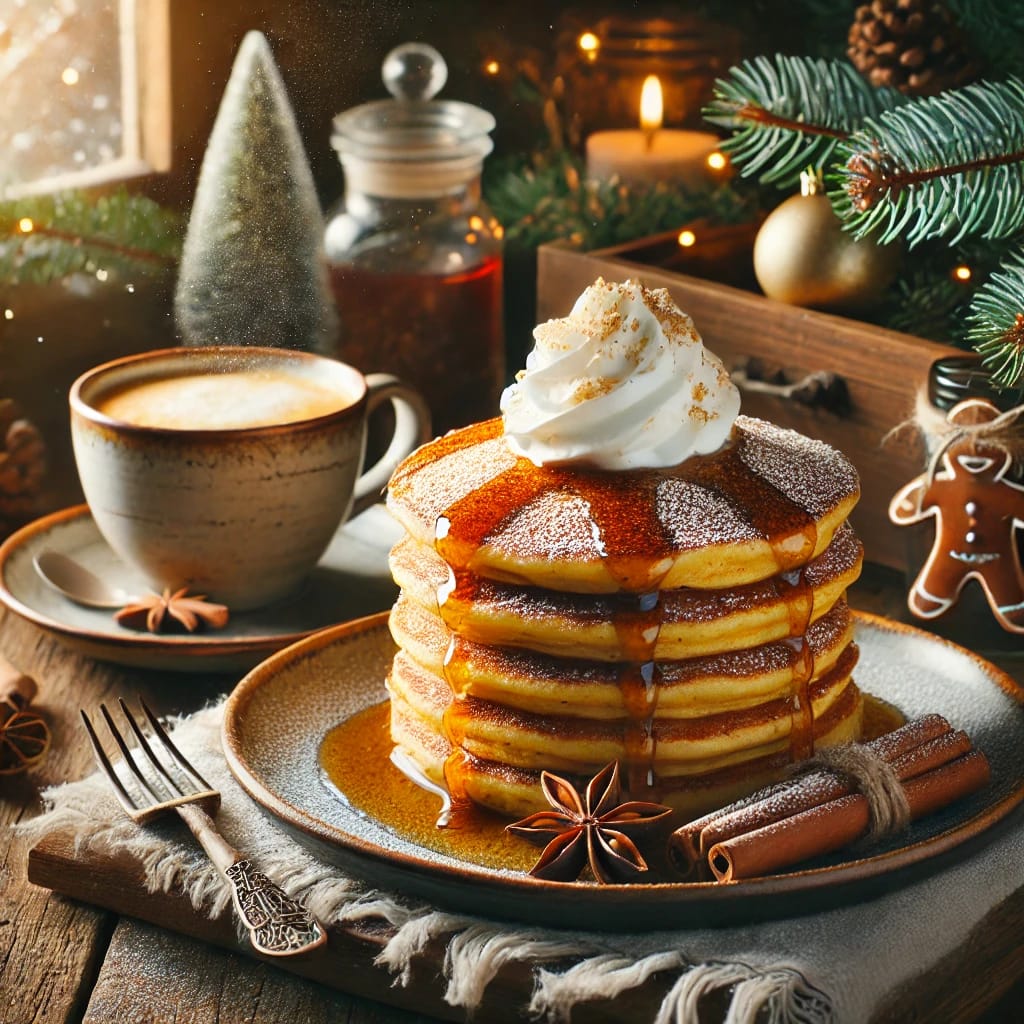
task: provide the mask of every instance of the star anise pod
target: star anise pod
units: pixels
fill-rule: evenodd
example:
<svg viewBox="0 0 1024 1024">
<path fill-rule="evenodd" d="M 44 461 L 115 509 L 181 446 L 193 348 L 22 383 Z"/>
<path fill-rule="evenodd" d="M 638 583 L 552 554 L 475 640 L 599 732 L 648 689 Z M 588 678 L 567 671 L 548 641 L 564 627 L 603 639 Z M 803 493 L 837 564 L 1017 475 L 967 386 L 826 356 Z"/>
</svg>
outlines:
<svg viewBox="0 0 1024 1024">
<path fill-rule="evenodd" d="M 186 587 L 172 593 L 168 587 L 160 595 L 153 593 L 144 595 L 137 601 L 117 611 L 114 616 L 118 624 L 134 629 L 145 629 L 154 634 L 176 624 L 191 633 L 196 631 L 201 625 L 216 629 L 225 627 L 229 618 L 229 612 L 226 606 L 206 601 L 204 595 L 188 596 Z"/>
<path fill-rule="evenodd" d="M 637 801 L 621 802 L 618 761 L 606 766 L 588 783 L 583 798 L 570 782 L 545 770 L 541 775 L 541 787 L 552 810 L 540 811 L 506 827 L 507 831 L 534 844 L 544 846 L 540 859 L 530 872 L 534 877 L 558 881 L 574 881 L 588 862 L 595 879 L 602 885 L 636 881 L 650 869 L 637 844 L 664 832 L 672 809 L 659 804 Z"/>
<path fill-rule="evenodd" d="M 14 697 L 9 697 L 0 701 L 0 775 L 14 774 L 25 770 L 36 764 L 45 756 L 50 744 L 50 733 L 47 724 L 40 716 Z"/>
</svg>

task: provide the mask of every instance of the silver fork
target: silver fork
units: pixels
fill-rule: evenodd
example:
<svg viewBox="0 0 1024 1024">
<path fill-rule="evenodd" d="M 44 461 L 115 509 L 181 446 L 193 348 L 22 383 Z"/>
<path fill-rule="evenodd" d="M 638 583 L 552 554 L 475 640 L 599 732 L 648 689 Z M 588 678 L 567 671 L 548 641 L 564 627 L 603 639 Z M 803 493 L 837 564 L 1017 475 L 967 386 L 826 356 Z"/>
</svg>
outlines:
<svg viewBox="0 0 1024 1024">
<path fill-rule="evenodd" d="M 326 932 L 318 920 L 300 903 L 290 897 L 225 841 L 212 820 L 220 805 L 220 793 L 208 784 L 178 749 L 150 708 L 140 700 L 144 723 L 140 723 L 120 698 L 119 705 L 136 743 L 130 744 L 103 703 L 98 707 L 121 756 L 114 761 L 108 756 L 85 709 L 81 713 L 98 765 L 110 781 L 123 808 L 136 823 L 143 824 L 172 809 L 183 819 L 216 867 L 231 884 L 234 907 L 248 930 L 253 949 L 265 955 L 284 957 L 308 952 L 326 942 Z"/>
</svg>

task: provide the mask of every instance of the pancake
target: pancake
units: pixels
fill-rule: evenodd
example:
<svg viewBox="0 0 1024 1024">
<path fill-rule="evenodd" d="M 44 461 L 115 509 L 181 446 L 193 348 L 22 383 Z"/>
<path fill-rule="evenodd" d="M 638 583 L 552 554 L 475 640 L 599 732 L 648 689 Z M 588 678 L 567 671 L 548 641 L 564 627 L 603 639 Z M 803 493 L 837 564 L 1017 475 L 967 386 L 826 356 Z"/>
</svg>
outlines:
<svg viewBox="0 0 1024 1024">
<path fill-rule="evenodd" d="M 814 621 L 833 607 L 859 575 L 864 549 L 845 523 L 827 549 L 799 572 L 722 590 L 683 588 L 661 591 L 649 608 L 644 606 L 646 596 L 565 593 L 534 587 L 520 587 L 472 577 L 451 589 L 449 568 L 436 552 L 407 538 L 391 550 L 391 573 L 406 597 L 427 609 L 437 609 L 441 591 L 440 614 L 455 635 L 483 644 L 518 647 L 548 654 L 615 661 L 679 659 L 746 649 L 803 632 L 798 626 Z M 637 640 L 622 625 L 631 615 L 656 633 L 652 643 L 636 658 Z"/>
<path fill-rule="evenodd" d="M 859 483 L 853 466 L 831 446 L 756 419 L 738 416 L 729 443 L 713 455 L 695 456 L 670 469 L 603 472 L 563 466 L 539 467 L 510 451 L 499 418 L 457 430 L 422 447 L 397 469 L 389 485 L 387 506 L 414 539 L 439 552 L 448 564 L 483 578 L 565 592 L 606 593 L 687 587 L 721 590 L 763 580 L 800 566 L 824 552 L 859 498 Z"/>
<path fill-rule="evenodd" d="M 457 747 L 474 756 L 525 768 L 578 771 L 597 770 L 612 760 L 635 759 L 632 733 L 642 729 L 653 745 L 644 760 L 659 775 L 697 774 L 750 758 L 756 752 L 776 743 L 780 750 L 796 727 L 794 705 L 788 692 L 750 706 L 696 717 L 662 717 L 655 708 L 649 717 L 587 718 L 576 715 L 538 714 L 471 697 L 463 697 L 453 702 L 447 681 L 422 669 L 409 658 L 396 657 L 388 683 L 392 700 L 406 705 Z M 849 645 L 831 669 L 812 680 L 806 688 L 815 718 L 822 718 L 848 687 L 857 656 L 856 646 Z"/>
<path fill-rule="evenodd" d="M 402 654 L 428 673 L 448 681 L 446 685 L 464 695 L 539 714 L 582 716 L 594 718 L 621 718 L 627 710 L 619 665 L 605 661 L 553 657 L 515 648 L 490 646 L 451 636 L 441 619 L 403 595 L 397 600 L 389 619 L 390 630 Z M 787 638 L 742 651 L 658 663 L 659 687 L 657 708 L 659 717 L 699 717 L 756 705 L 772 697 L 789 694 L 800 676 L 803 655 L 796 644 Z M 809 626 L 805 637 L 818 674 L 829 671 L 853 639 L 852 617 L 844 599 Z"/>
<path fill-rule="evenodd" d="M 393 741 L 434 781 L 502 813 L 521 817 L 545 806 L 539 783 L 541 768 L 511 762 L 508 749 L 480 739 L 468 745 L 496 756 L 489 759 L 450 744 L 440 723 L 446 707 L 444 693 L 426 690 L 413 697 L 415 705 L 396 689 L 391 695 Z M 658 801 L 690 814 L 699 814 L 783 776 L 792 760 L 786 710 L 778 704 L 768 710 L 758 743 L 748 736 L 730 751 L 671 761 L 663 757 L 657 761 L 654 787 Z M 817 749 L 859 738 L 864 704 L 860 692 L 850 678 L 836 679 L 831 673 L 811 692 L 815 707 L 813 742 Z M 575 733 L 560 733 L 550 748 L 538 752 L 544 770 L 556 771 L 582 785 L 609 761 L 576 759 L 552 752 L 563 747 L 567 735 L 593 755 L 621 753 L 624 746 L 611 738 L 610 730 L 594 733 L 602 742 L 585 745 L 586 730 Z M 525 727 L 515 746 L 515 761 L 530 761 L 530 755 L 521 749 L 528 738 L 544 736 L 543 721 L 539 730 Z M 497 712 L 494 718 L 483 716 L 481 722 L 504 722 L 506 727 L 518 721 Z M 686 750 L 692 737 L 675 735 L 676 747 Z M 711 721 L 709 728 L 723 723 Z"/>
</svg>

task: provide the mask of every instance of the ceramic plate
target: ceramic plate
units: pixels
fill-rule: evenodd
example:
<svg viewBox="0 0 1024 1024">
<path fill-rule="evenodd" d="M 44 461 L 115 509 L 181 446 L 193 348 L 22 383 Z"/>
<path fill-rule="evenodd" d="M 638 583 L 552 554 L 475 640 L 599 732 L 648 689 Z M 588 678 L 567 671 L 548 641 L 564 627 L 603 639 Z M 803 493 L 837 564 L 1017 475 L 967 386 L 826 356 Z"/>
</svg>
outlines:
<svg viewBox="0 0 1024 1024">
<path fill-rule="evenodd" d="M 101 578 L 134 594 L 150 589 L 108 548 L 86 506 L 78 506 L 45 517 L 12 534 L 0 548 L 0 600 L 13 612 L 48 631 L 69 646 L 89 656 L 136 667 L 180 671 L 247 671 L 272 653 L 319 629 L 389 607 L 397 593 L 387 567 L 387 551 L 402 531 L 382 506 L 375 506 L 341 528 L 302 591 L 294 599 L 263 609 L 234 615 L 226 629 L 194 634 L 152 634 L 125 629 L 116 623 L 110 610 L 91 609 L 75 604 L 46 584 L 34 569 L 33 556 L 48 547 L 76 559 Z"/>
<path fill-rule="evenodd" d="M 906 834 L 860 859 L 823 861 L 798 871 L 731 884 L 681 883 L 600 887 L 592 883 L 553 883 L 535 879 L 524 872 L 485 868 L 428 850 L 395 834 L 330 790 L 318 772 L 318 749 L 325 734 L 339 722 L 384 698 L 384 678 L 394 647 L 381 615 L 318 633 L 273 656 L 245 677 L 227 701 L 223 743 L 231 771 L 254 800 L 320 855 L 376 885 L 402 891 L 455 910 L 561 927 L 569 920 L 579 928 L 629 930 L 734 923 L 814 911 L 846 901 L 868 898 L 933 869 L 985 841 L 988 831 L 1024 798 L 1024 719 L 1020 692 L 1009 677 L 983 660 L 929 634 L 876 617 L 857 614 L 857 638 L 862 650 L 856 678 L 862 689 L 895 705 L 910 718 L 936 711 L 967 732 L 990 760 L 993 780 L 982 792 L 914 824 Z"/>
</svg>

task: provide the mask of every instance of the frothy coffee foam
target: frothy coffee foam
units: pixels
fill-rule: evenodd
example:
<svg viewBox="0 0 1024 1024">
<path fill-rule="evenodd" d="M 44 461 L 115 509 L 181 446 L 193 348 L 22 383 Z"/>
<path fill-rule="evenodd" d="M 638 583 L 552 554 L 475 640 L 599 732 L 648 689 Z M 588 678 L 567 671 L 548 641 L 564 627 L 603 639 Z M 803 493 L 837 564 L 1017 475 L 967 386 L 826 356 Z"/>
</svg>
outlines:
<svg viewBox="0 0 1024 1024">
<path fill-rule="evenodd" d="M 223 430 L 252 428 L 295 422 L 327 415 L 353 403 L 354 397 L 303 376 L 279 370 L 264 369 L 192 374 L 135 382 L 112 392 L 95 404 L 100 412 L 116 420 L 140 426 L 173 429 Z"/>
</svg>

